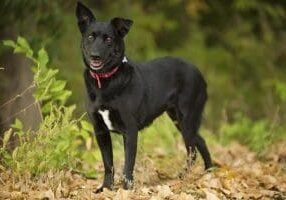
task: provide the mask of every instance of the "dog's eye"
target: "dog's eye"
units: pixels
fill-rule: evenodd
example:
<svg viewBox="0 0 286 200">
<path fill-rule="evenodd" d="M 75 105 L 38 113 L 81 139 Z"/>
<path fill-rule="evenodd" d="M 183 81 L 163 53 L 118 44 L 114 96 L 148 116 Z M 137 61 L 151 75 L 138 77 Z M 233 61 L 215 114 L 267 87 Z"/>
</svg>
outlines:
<svg viewBox="0 0 286 200">
<path fill-rule="evenodd" d="M 93 41 L 94 40 L 94 36 L 93 35 L 89 35 L 88 38 L 89 41 Z"/>
<path fill-rule="evenodd" d="M 106 37 L 105 42 L 110 43 L 112 42 L 112 38 L 110 37 Z"/>
</svg>

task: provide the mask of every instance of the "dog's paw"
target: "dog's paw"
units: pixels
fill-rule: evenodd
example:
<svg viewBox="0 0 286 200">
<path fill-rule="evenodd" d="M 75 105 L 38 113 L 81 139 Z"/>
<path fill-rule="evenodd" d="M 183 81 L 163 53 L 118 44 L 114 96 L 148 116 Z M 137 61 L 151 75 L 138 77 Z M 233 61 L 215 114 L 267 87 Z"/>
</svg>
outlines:
<svg viewBox="0 0 286 200">
<path fill-rule="evenodd" d="M 210 163 L 205 164 L 205 171 L 209 171 L 208 172 L 212 171 L 217 167 L 214 165 L 210 162 Z"/>
<path fill-rule="evenodd" d="M 206 169 L 205 170 L 206 173 L 210 173 L 216 170 L 217 169 L 219 168 L 216 166 L 212 166 Z"/>
<path fill-rule="evenodd" d="M 134 184 L 133 180 L 129 179 L 128 179 L 124 177 L 123 182 L 123 189 L 128 190 L 132 189 Z"/>
<path fill-rule="evenodd" d="M 99 186 L 95 189 L 94 193 L 99 193 L 103 192 L 104 188 L 109 189 L 107 190 L 112 190 L 112 186 L 101 185 Z"/>
</svg>

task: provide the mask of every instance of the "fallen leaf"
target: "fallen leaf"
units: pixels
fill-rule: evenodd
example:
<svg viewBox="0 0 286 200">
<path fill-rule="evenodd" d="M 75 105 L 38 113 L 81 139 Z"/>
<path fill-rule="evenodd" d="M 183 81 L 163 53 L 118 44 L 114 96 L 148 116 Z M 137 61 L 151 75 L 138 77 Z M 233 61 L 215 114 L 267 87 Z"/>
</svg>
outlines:
<svg viewBox="0 0 286 200">
<path fill-rule="evenodd" d="M 191 194 L 187 194 L 183 192 L 179 194 L 181 195 L 178 196 L 178 200 L 195 200 L 193 196 Z"/>
<path fill-rule="evenodd" d="M 145 187 L 144 186 L 141 190 L 142 193 L 145 194 L 150 194 L 151 192 L 149 188 Z"/>
<path fill-rule="evenodd" d="M 205 189 L 202 190 L 205 192 L 206 196 L 206 200 L 220 200 L 212 191 Z"/>
<path fill-rule="evenodd" d="M 129 196 L 130 191 L 128 190 L 124 190 L 120 188 L 117 192 L 114 198 L 114 200 L 126 200 L 130 199 Z"/>
<path fill-rule="evenodd" d="M 165 185 L 161 186 L 157 186 L 158 194 L 158 196 L 162 198 L 166 198 L 172 195 L 173 195 L 173 193 L 168 185 Z"/>
<path fill-rule="evenodd" d="M 49 190 L 42 193 L 40 197 L 40 199 L 47 200 L 54 200 L 55 198 L 55 196 L 52 190 L 50 188 Z"/>
</svg>

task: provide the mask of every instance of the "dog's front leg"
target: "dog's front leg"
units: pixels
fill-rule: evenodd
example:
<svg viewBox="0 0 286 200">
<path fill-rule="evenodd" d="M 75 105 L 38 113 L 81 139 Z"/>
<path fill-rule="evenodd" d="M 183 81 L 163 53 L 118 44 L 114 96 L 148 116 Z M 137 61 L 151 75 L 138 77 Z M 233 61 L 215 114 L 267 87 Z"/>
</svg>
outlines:
<svg viewBox="0 0 286 200">
<path fill-rule="evenodd" d="M 97 188 L 95 192 L 98 193 L 103 191 L 103 187 L 104 188 L 112 189 L 113 183 L 114 174 L 113 161 L 113 157 L 112 146 L 111 137 L 109 132 L 105 132 L 101 134 L 96 134 L 96 139 L 98 144 L 101 151 L 102 159 L 103 159 L 104 167 L 105 171 L 103 184 L 99 187 Z"/>
<path fill-rule="evenodd" d="M 123 188 L 126 189 L 131 189 L 133 186 L 133 171 L 136 157 L 137 149 L 137 145 L 138 131 L 134 129 L 129 131 L 123 136 L 124 143 L 125 157 L 125 161 L 123 175 Z"/>
</svg>

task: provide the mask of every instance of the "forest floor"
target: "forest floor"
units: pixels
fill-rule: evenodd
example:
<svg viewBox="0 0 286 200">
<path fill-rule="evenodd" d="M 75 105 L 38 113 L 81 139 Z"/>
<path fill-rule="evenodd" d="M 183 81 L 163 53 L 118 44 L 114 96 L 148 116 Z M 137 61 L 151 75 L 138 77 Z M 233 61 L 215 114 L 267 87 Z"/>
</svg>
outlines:
<svg viewBox="0 0 286 200">
<path fill-rule="evenodd" d="M 245 147 L 235 143 L 226 147 L 217 144 L 210 146 L 214 162 L 219 166 L 208 172 L 204 172 L 202 160 L 200 158 L 189 172 L 184 170 L 185 162 L 183 156 L 167 156 L 164 152 L 159 149 L 155 149 L 153 155 L 139 155 L 137 159 L 135 174 L 135 185 L 132 191 L 122 190 L 120 180 L 122 164 L 122 160 L 116 163 L 117 172 L 115 176 L 115 185 L 113 191 L 106 190 L 99 194 L 92 193 L 98 185 L 100 185 L 102 178 L 102 174 L 96 179 L 88 179 L 77 173 L 69 171 L 50 172 L 35 178 L 27 177 L 16 178 L 10 171 L 1 171 L 0 182 L 0 199 L 109 199 L 115 199 L 119 200 L 132 199 L 160 199 L 181 200 L 204 199 L 210 200 L 225 199 L 274 199 L 279 200 L 286 199 L 286 145 L 285 141 L 270 148 L 269 152 L 263 157 L 263 160 L 257 158 L 256 154 L 250 151 Z M 98 163 L 96 167 L 99 172 L 103 171 L 102 163 Z"/>
</svg>

